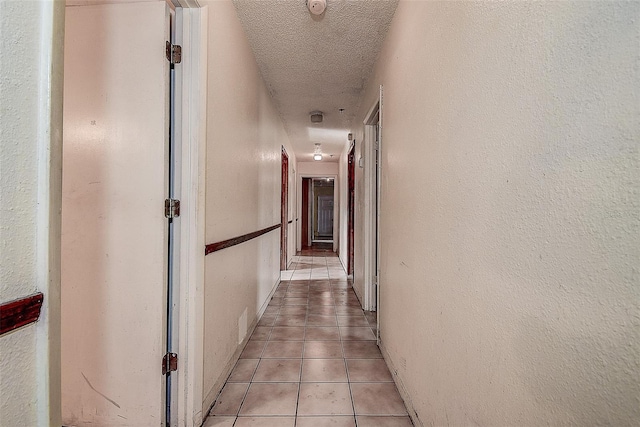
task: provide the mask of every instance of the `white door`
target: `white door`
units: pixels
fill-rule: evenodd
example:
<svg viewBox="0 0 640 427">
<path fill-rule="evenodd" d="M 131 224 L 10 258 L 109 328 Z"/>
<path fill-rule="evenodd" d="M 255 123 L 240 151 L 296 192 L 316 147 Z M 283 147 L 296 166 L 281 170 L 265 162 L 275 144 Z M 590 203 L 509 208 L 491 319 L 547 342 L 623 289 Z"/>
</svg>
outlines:
<svg viewBox="0 0 640 427">
<path fill-rule="evenodd" d="M 333 213 L 334 209 L 333 204 L 333 195 L 323 195 L 318 197 L 318 231 L 319 237 L 323 238 L 332 237 L 333 227 Z"/>
<path fill-rule="evenodd" d="M 165 56 L 165 43 L 169 38 L 169 11 L 165 1 L 66 7 L 62 235 L 62 410 L 64 425 L 127 426 L 164 426 L 165 408 L 165 379 L 160 364 L 166 349 L 167 276 L 167 221 L 164 216 L 164 203 L 167 193 L 168 159 L 168 108 L 169 64 Z"/>
</svg>

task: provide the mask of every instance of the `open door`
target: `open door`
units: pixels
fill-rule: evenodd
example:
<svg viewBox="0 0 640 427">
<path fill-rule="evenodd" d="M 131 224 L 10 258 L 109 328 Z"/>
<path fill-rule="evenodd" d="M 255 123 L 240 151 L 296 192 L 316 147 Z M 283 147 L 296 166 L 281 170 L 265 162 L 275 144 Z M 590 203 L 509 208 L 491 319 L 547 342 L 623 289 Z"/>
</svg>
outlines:
<svg viewBox="0 0 640 427">
<path fill-rule="evenodd" d="M 376 334 L 376 341 L 379 346 L 381 340 L 380 313 L 381 288 L 380 277 L 380 271 L 381 267 L 380 263 L 381 257 L 380 231 L 381 217 L 381 206 L 382 160 L 381 155 L 382 141 L 383 98 L 383 86 L 381 85 L 379 89 L 379 96 L 377 118 L 373 124 L 374 128 L 375 139 L 373 147 L 374 148 L 375 168 L 374 174 L 375 176 L 374 184 L 375 188 L 375 211 L 373 220 L 374 226 L 374 240 L 375 252 L 374 259 L 375 289 L 375 304 L 373 305 L 378 313 L 376 317 L 377 321 Z"/>
<path fill-rule="evenodd" d="M 169 242 L 165 204 L 168 188 L 169 162 L 169 63 L 166 57 L 166 43 L 169 39 L 169 9 L 165 1 L 66 7 L 62 237 L 62 411 L 64 425 L 160 426 L 166 422 L 166 382 L 162 366 L 166 349 L 168 291 L 167 287 Z"/>
</svg>

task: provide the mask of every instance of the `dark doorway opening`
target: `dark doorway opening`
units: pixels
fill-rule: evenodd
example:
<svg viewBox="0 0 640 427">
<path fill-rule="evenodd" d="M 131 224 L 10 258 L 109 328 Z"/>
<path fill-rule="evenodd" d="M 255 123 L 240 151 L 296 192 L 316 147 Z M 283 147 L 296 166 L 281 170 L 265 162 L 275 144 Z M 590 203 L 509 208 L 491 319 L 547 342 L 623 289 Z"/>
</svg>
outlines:
<svg viewBox="0 0 640 427">
<path fill-rule="evenodd" d="M 311 243 L 310 239 L 309 226 L 309 208 L 311 185 L 311 178 L 302 178 L 302 210 L 301 221 L 302 219 L 301 228 L 301 245 L 302 249 L 310 248 Z"/>
</svg>

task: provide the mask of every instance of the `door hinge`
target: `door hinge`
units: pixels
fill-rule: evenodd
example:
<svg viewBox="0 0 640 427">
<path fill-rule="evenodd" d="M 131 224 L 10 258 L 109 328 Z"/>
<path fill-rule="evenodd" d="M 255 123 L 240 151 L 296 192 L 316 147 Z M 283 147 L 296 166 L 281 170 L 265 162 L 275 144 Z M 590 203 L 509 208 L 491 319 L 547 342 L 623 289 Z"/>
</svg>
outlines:
<svg viewBox="0 0 640 427">
<path fill-rule="evenodd" d="M 165 199 L 165 217 L 169 219 L 175 218 L 180 216 L 180 201 L 176 199 L 174 199 L 168 198 L 170 199 Z"/>
<path fill-rule="evenodd" d="M 176 353 L 168 353 L 163 357 L 162 364 L 162 374 L 165 375 L 170 372 L 177 371 L 178 357 Z"/>
<path fill-rule="evenodd" d="M 180 45 L 174 45 L 167 41 L 166 44 L 166 57 L 168 61 L 172 64 L 177 64 L 181 63 L 182 50 Z"/>
</svg>

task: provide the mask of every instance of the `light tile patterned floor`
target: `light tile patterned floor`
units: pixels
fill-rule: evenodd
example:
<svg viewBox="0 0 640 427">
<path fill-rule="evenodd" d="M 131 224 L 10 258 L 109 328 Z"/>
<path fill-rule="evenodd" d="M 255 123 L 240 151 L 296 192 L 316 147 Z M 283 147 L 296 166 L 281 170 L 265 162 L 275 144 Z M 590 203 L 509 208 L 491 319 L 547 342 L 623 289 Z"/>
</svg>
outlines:
<svg viewBox="0 0 640 427">
<path fill-rule="evenodd" d="M 245 348 L 203 427 L 221 427 L 225 426 L 300 427 L 400 427 L 413 426 L 375 341 L 375 314 L 363 312 L 339 259 L 331 251 L 306 251 L 295 257 L 291 270 L 282 273 L 282 281 Z"/>
</svg>

